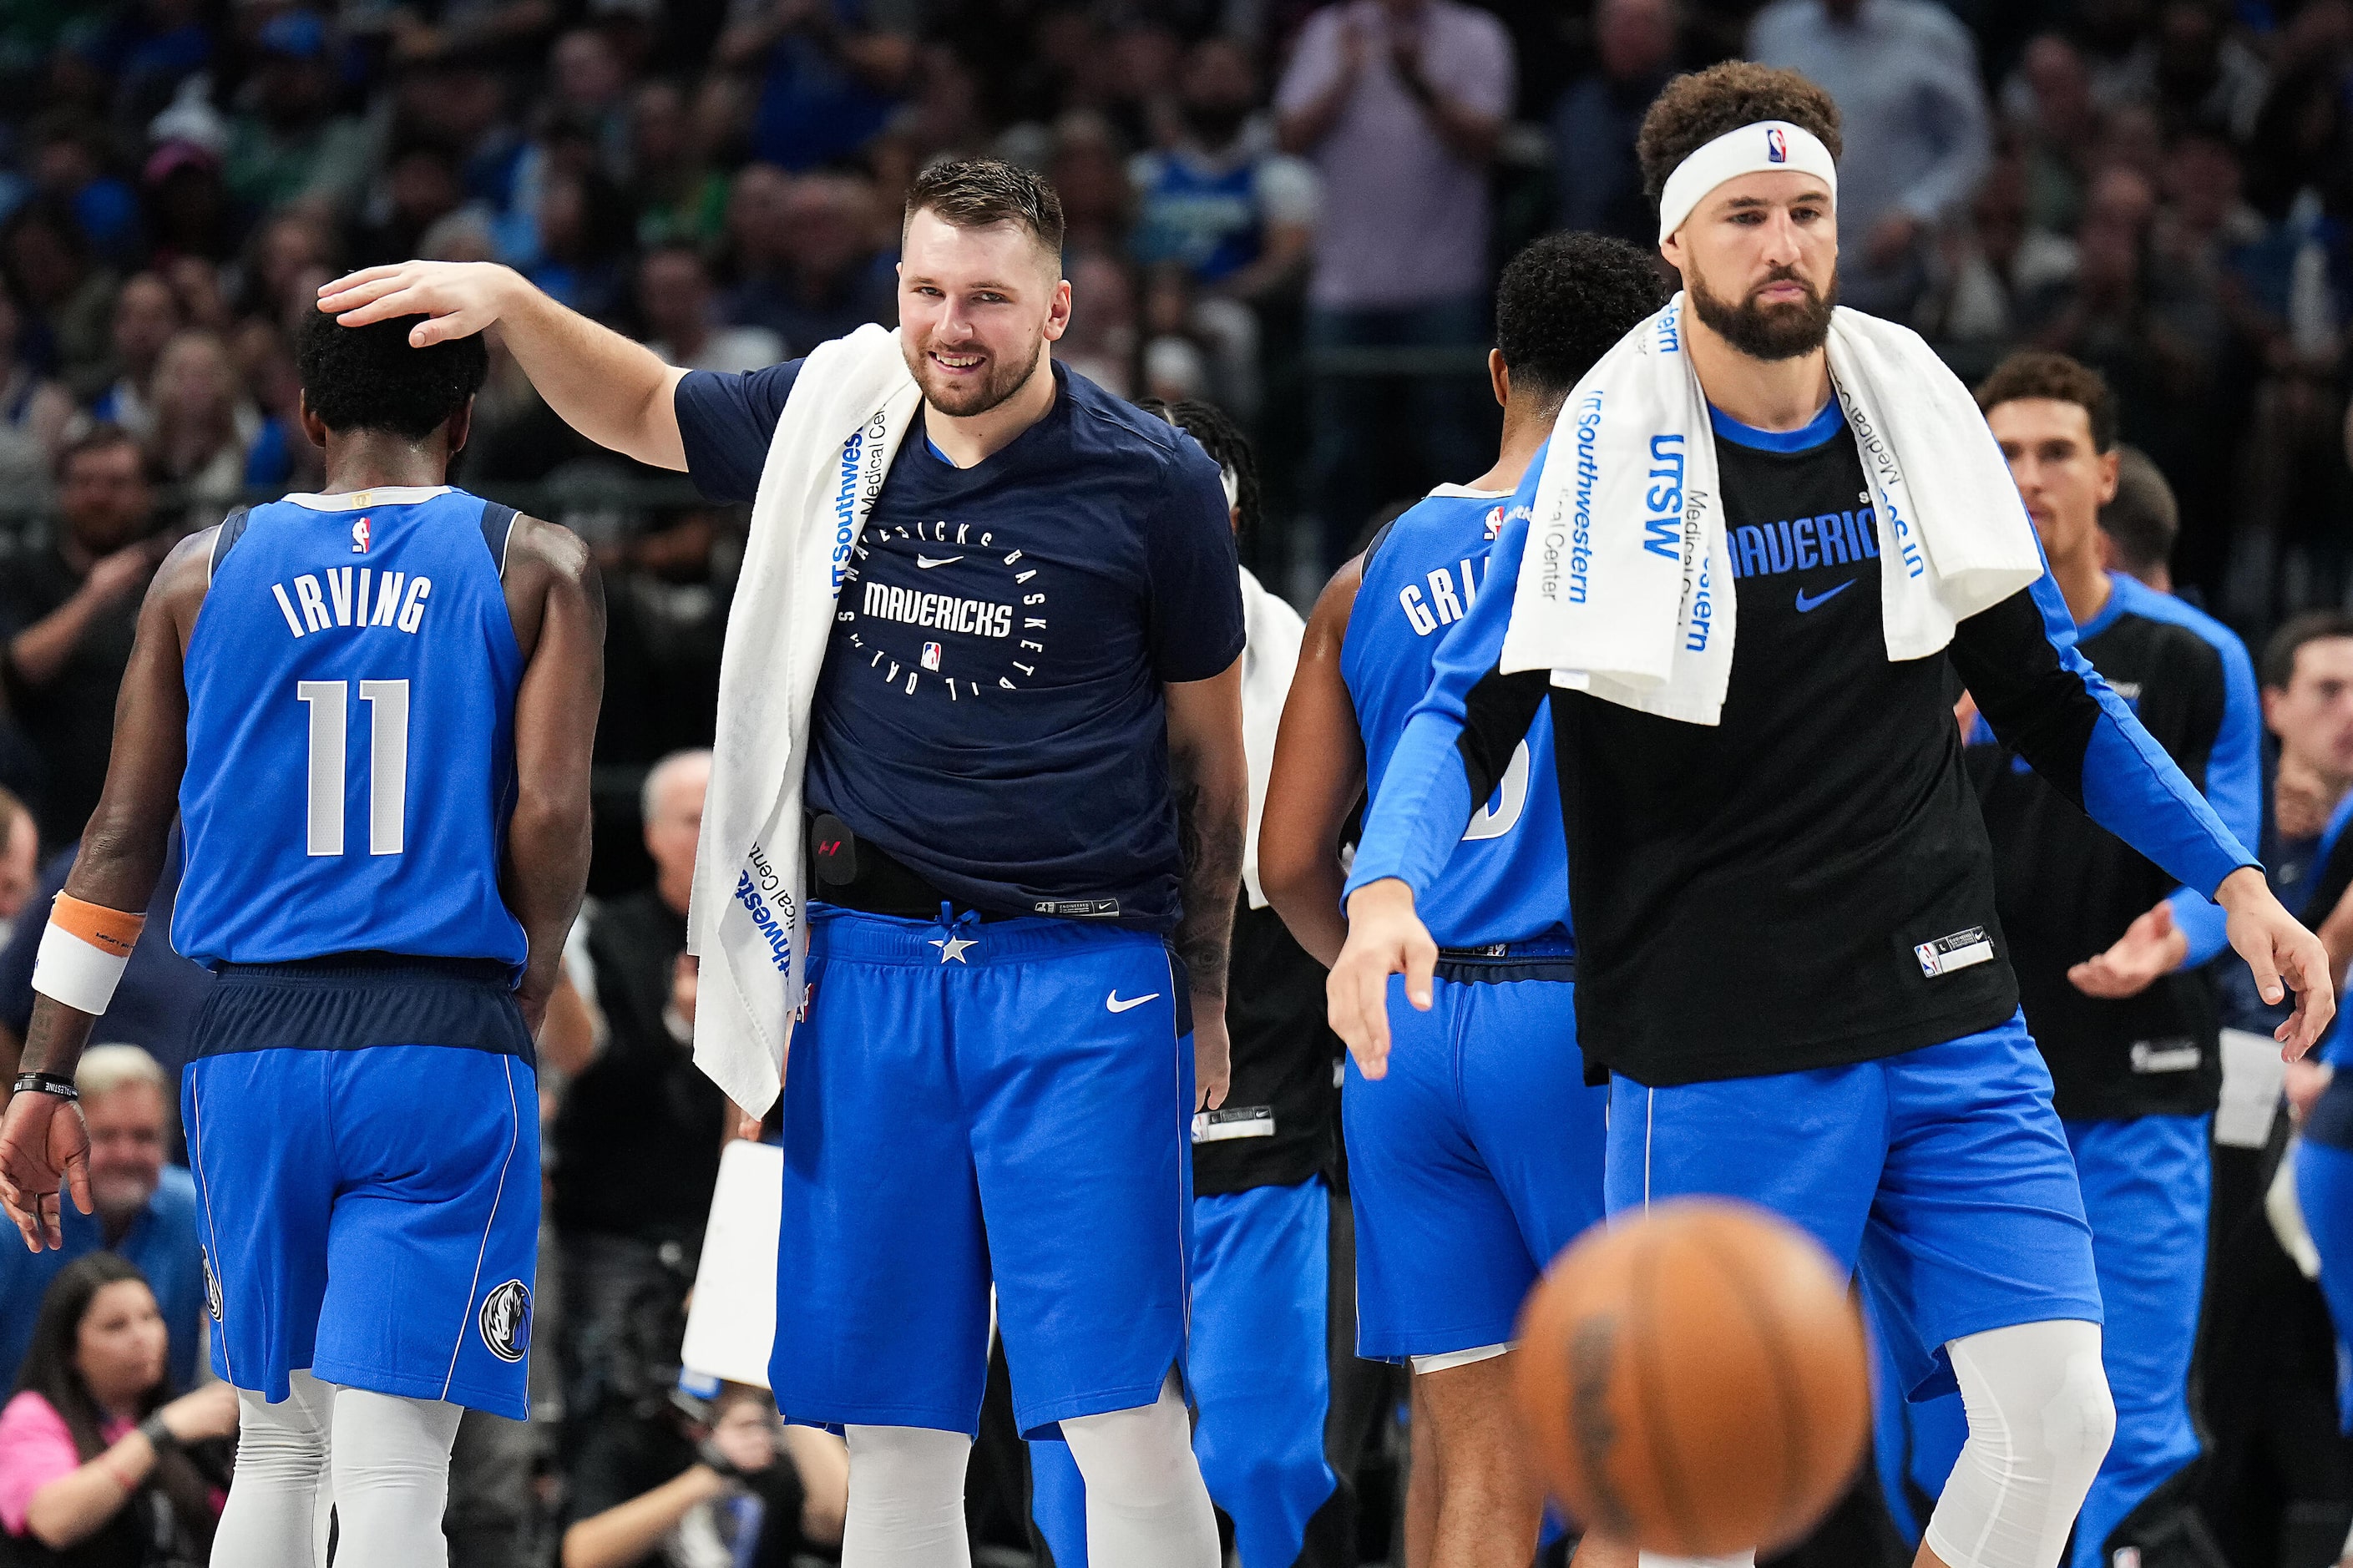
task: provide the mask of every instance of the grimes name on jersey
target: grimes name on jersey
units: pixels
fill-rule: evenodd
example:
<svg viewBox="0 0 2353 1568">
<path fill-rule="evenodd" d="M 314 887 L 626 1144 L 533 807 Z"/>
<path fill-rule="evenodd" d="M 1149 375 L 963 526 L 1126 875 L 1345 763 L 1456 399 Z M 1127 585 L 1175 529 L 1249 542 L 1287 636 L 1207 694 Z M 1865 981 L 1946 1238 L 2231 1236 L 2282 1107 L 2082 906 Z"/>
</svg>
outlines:
<svg viewBox="0 0 2353 1568">
<path fill-rule="evenodd" d="M 371 568 L 344 566 L 298 575 L 289 584 L 272 584 L 270 591 L 284 619 L 296 638 L 333 626 L 392 628 L 412 636 L 418 631 L 432 588 L 430 578 L 391 571 L 377 573 Z"/>
<path fill-rule="evenodd" d="M 876 583 L 864 584 L 861 614 L 874 618 L 993 638 L 1007 638 L 1013 628 L 1014 605 L 942 594 L 914 591 Z"/>
</svg>

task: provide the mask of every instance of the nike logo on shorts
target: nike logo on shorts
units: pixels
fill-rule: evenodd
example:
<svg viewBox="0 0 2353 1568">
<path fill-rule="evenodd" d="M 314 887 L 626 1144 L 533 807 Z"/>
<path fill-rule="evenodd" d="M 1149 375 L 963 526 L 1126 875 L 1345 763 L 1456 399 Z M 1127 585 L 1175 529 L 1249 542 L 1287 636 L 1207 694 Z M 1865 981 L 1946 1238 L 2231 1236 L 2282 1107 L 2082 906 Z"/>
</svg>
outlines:
<svg viewBox="0 0 2353 1568">
<path fill-rule="evenodd" d="M 933 559 L 919 552 L 916 559 L 919 568 L 928 569 L 953 563 L 965 558 L 961 555 L 941 559 Z"/>
<path fill-rule="evenodd" d="M 1108 1011 L 1115 1015 L 1125 1012 L 1158 997 L 1160 994 L 1155 993 L 1124 1000 L 1118 997 L 1115 988 L 1107 995 L 1106 1006 Z"/>
<path fill-rule="evenodd" d="M 1801 588 L 1797 592 L 1796 607 L 1799 613 L 1809 613 L 1837 595 L 1847 588 L 1852 586 L 1856 579 L 1850 579 L 1820 595 L 1810 596 Z"/>
</svg>

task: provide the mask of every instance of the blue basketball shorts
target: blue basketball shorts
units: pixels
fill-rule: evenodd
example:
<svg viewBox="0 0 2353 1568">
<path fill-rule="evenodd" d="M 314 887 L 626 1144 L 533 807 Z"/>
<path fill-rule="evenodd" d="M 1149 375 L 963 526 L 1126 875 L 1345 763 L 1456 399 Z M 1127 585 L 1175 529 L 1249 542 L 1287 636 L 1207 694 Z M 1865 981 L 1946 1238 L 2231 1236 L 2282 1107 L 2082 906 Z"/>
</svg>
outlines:
<svg viewBox="0 0 2353 1568">
<path fill-rule="evenodd" d="M 181 1093 L 213 1324 L 213 1368 L 222 1379 L 276 1402 L 287 1398 L 291 1371 L 383 1394 L 451 1402 L 520 1420 L 528 1416 L 527 1370 L 540 1207 L 538 1102 L 530 1040 L 501 965 L 403 962 L 230 966 L 201 1008 Z"/>
<path fill-rule="evenodd" d="M 1339 1485 L 1324 1447 L 1331 1391 L 1328 1336 L 1330 1192 L 1318 1177 L 1292 1187 L 1267 1186 L 1196 1198 L 1192 1329 L 1187 1378 L 1198 1414 L 1193 1445 L 1210 1498 L 1233 1521 L 1236 1548 L 1243 1564 L 1300 1563 L 1313 1518 L 1330 1502 Z M 1032 1443 L 1032 1517 L 1051 1552 L 1055 1568 L 1088 1568 L 1082 1481 L 1066 1443 Z"/>
<path fill-rule="evenodd" d="M 820 905 L 812 909 L 808 1007 L 793 1037 L 784 1091 L 782 1216 L 772 1386 L 787 1418 L 807 1424 L 914 1426 L 976 1434 L 987 1359 L 991 1285 L 1023 1434 L 1049 1435 L 1061 1419 L 1152 1404 L 1183 1352 L 1187 1329 L 1193 1060 L 1181 968 L 1152 933 L 1042 918 L 945 923 L 874 916 Z"/>
<path fill-rule="evenodd" d="M 1573 962 L 1557 952 L 1441 962 L 1427 1014 L 1405 1002 L 1401 976 L 1393 977 L 1388 1007 L 1393 1035 L 1386 1076 L 1368 1080 L 1349 1059 L 1342 1101 L 1357 1247 L 1359 1356 L 1393 1362 L 1510 1342 L 1523 1299 L 1553 1258 L 1603 1215 L 1603 1176 L 1609 1091 L 1585 1083 L 1574 1018 Z"/>
<path fill-rule="evenodd" d="M 2049 1320 L 2104 1321 L 2091 1235 L 2066 1134 L 2052 1105 L 2052 1079 L 2019 1013 L 1995 1028 L 1888 1058 L 1842 1067 L 1653 1089 L 1620 1076 L 1612 1080 L 1607 1180 L 1612 1215 L 1671 1196 L 1719 1194 L 1772 1209 L 1815 1237 L 1841 1268 L 1859 1271 L 1901 1391 L 1915 1400 L 1955 1388 L 1945 1343 L 1992 1329 Z"/>
<path fill-rule="evenodd" d="M 2341 1429 L 2353 1436 L 2353 1151 L 2307 1135 L 2294 1144 L 2295 1177 L 2306 1226 L 2320 1258 L 2319 1282 L 2337 1338 L 2338 1393 Z"/>
</svg>

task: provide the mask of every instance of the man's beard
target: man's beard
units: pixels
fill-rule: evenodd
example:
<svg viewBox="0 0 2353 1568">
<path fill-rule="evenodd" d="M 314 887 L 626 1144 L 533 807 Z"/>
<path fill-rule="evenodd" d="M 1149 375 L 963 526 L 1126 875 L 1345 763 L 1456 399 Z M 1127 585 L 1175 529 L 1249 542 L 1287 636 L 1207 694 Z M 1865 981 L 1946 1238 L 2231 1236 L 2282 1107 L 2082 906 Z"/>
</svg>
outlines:
<svg viewBox="0 0 2353 1568">
<path fill-rule="evenodd" d="M 976 382 L 950 381 L 931 359 L 929 343 L 911 345 L 906 352 L 911 370 L 930 406 L 951 417 L 971 417 L 988 412 L 1016 395 L 1036 371 L 1045 350 L 1042 339 L 1027 363 L 1011 363 L 993 354 L 988 356 L 984 374 Z"/>
<path fill-rule="evenodd" d="M 1757 288 L 1783 281 L 1796 281 L 1807 293 L 1803 302 L 1759 306 L 1752 293 L 1736 305 L 1710 293 L 1695 272 L 1686 283 L 1699 319 L 1740 353 L 1761 361 L 1777 362 L 1805 356 L 1824 345 L 1838 295 L 1834 277 L 1827 293 L 1819 292 L 1791 268 L 1777 268 Z"/>
</svg>

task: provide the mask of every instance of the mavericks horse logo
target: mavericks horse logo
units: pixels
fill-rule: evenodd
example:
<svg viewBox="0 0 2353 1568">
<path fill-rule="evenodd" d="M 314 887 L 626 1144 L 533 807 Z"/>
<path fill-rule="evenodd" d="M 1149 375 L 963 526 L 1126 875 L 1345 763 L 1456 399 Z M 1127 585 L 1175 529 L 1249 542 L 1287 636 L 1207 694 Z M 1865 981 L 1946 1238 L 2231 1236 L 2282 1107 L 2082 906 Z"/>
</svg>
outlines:
<svg viewBox="0 0 2353 1568">
<path fill-rule="evenodd" d="M 491 1353 L 509 1364 L 523 1360 L 530 1341 L 531 1299 L 529 1289 L 519 1279 L 511 1279 L 494 1288 L 484 1299 L 478 1319 L 481 1339 Z"/>
<path fill-rule="evenodd" d="M 208 1313 L 215 1322 L 223 1321 L 224 1301 L 222 1288 L 210 1258 L 208 1249 L 201 1253 L 203 1279 Z"/>
</svg>

